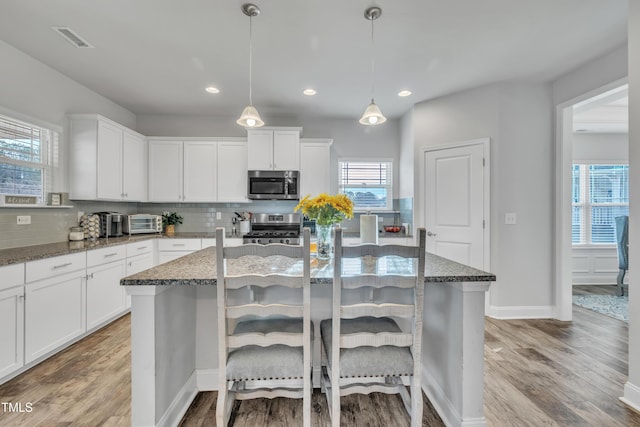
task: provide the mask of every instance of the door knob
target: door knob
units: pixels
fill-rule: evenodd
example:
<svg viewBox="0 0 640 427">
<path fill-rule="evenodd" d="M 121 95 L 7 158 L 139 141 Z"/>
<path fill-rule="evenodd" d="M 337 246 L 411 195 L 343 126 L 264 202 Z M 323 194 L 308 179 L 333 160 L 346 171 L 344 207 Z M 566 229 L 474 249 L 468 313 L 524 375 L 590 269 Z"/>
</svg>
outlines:
<svg viewBox="0 0 640 427">
<path fill-rule="evenodd" d="M 434 233 L 430 231 L 429 230 L 426 234 L 428 235 L 426 236 L 433 237 L 431 236 L 436 236 L 436 233 Z"/>
</svg>

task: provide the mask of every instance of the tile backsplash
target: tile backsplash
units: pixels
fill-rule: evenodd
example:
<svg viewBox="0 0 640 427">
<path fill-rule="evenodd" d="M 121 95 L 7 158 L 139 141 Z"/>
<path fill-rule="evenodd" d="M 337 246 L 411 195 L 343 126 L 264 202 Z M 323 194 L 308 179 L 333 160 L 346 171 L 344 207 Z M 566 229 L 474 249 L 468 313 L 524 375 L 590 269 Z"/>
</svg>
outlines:
<svg viewBox="0 0 640 427">
<path fill-rule="evenodd" d="M 298 202 L 292 201 L 255 201 L 251 203 L 190 203 L 140 203 L 71 201 L 72 208 L 0 208 L 0 249 L 4 249 L 65 241 L 68 239 L 69 228 L 78 225 L 78 216 L 80 212 L 89 213 L 104 211 L 112 211 L 125 214 L 138 213 L 161 214 L 165 211 L 174 211 L 183 216 L 183 224 L 176 226 L 176 232 L 215 232 L 216 227 L 223 226 L 229 233 L 232 228 L 232 219 L 236 212 L 291 213 Z M 394 200 L 394 212 L 379 214 L 383 219 L 379 226 L 405 222 L 411 222 L 412 212 L 412 199 Z M 359 213 L 351 220 L 346 220 L 341 224 L 348 232 L 359 232 Z M 31 225 L 17 225 L 17 216 L 27 215 L 31 217 Z M 217 212 L 221 212 L 221 220 L 216 219 Z"/>
</svg>

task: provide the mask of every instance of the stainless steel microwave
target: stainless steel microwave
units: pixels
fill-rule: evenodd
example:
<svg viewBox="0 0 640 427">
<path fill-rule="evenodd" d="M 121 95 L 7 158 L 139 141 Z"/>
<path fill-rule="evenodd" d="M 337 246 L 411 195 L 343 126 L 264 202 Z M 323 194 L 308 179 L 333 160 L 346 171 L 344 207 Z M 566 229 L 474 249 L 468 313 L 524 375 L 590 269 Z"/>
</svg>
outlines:
<svg viewBox="0 0 640 427">
<path fill-rule="evenodd" d="M 255 200 L 299 200 L 299 171 L 248 171 L 248 198 Z"/>
</svg>

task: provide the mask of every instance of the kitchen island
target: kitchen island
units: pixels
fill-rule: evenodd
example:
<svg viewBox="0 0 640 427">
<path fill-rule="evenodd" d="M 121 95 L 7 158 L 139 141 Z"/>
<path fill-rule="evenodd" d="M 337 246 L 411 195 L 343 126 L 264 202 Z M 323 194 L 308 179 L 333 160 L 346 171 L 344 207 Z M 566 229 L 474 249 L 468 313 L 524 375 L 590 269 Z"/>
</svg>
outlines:
<svg viewBox="0 0 640 427">
<path fill-rule="evenodd" d="M 217 390 L 217 337 L 216 268 L 215 247 L 209 247 L 121 280 L 132 300 L 131 338 L 132 364 L 132 426 L 160 426 L 177 425 L 198 391 Z M 494 275 L 427 253 L 426 262 L 423 334 L 422 377 L 423 390 L 447 425 L 456 426 L 486 426 L 483 409 L 484 297 Z M 314 385 L 318 386 L 320 369 L 319 320 L 331 317 L 332 263 L 312 259 L 311 283 L 312 293 L 312 318 L 315 326 L 314 361 Z M 239 267 L 258 274 L 261 269 L 276 267 L 244 264 Z"/>
</svg>

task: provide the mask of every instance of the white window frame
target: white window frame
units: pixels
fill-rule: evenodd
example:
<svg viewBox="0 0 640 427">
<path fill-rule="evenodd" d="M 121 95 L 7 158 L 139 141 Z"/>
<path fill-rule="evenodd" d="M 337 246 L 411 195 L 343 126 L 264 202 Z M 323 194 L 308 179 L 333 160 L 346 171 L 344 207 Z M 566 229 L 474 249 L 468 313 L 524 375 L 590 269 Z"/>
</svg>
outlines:
<svg viewBox="0 0 640 427">
<path fill-rule="evenodd" d="M 338 158 L 338 193 L 344 193 L 344 187 L 342 184 L 342 163 L 387 163 L 387 184 L 382 186 L 387 190 L 386 206 L 382 207 L 359 207 L 354 205 L 354 212 L 362 213 L 370 211 L 373 212 L 378 212 L 393 211 L 393 158 Z M 350 185 L 350 187 L 355 187 L 367 188 L 366 185 L 358 186 L 360 185 Z M 374 186 L 377 188 L 381 186 Z"/>
<path fill-rule="evenodd" d="M 589 188 L 590 179 L 589 172 L 589 166 L 596 165 L 624 165 L 628 166 L 628 162 L 622 161 L 602 160 L 582 161 L 572 163 L 572 170 L 575 165 L 580 166 L 580 198 L 581 202 L 577 203 L 572 201 L 572 207 L 582 207 L 582 235 L 583 241 L 579 242 L 572 242 L 572 246 L 577 247 L 616 247 L 616 242 L 601 243 L 592 243 L 592 208 L 601 206 L 612 207 L 628 207 L 630 203 L 591 203 L 590 199 Z"/>
<path fill-rule="evenodd" d="M 26 167 L 41 170 L 41 177 L 42 181 L 41 192 L 38 196 L 40 202 L 36 205 L 46 205 L 47 201 L 47 195 L 51 190 L 53 182 L 53 167 L 57 162 L 57 152 L 61 130 L 55 126 L 44 125 L 37 122 L 26 117 L 16 118 L 17 114 L 6 113 L 0 110 L 0 120 L 15 125 L 37 129 L 40 131 L 40 162 L 33 162 L 20 160 L 0 155 L 0 163 L 3 164 Z M 4 204 L 4 195 L 11 195 L 17 193 L 0 192 L 0 205 Z M 18 195 L 27 195 L 18 193 Z M 9 204 L 5 207 L 11 207 Z"/>
</svg>

